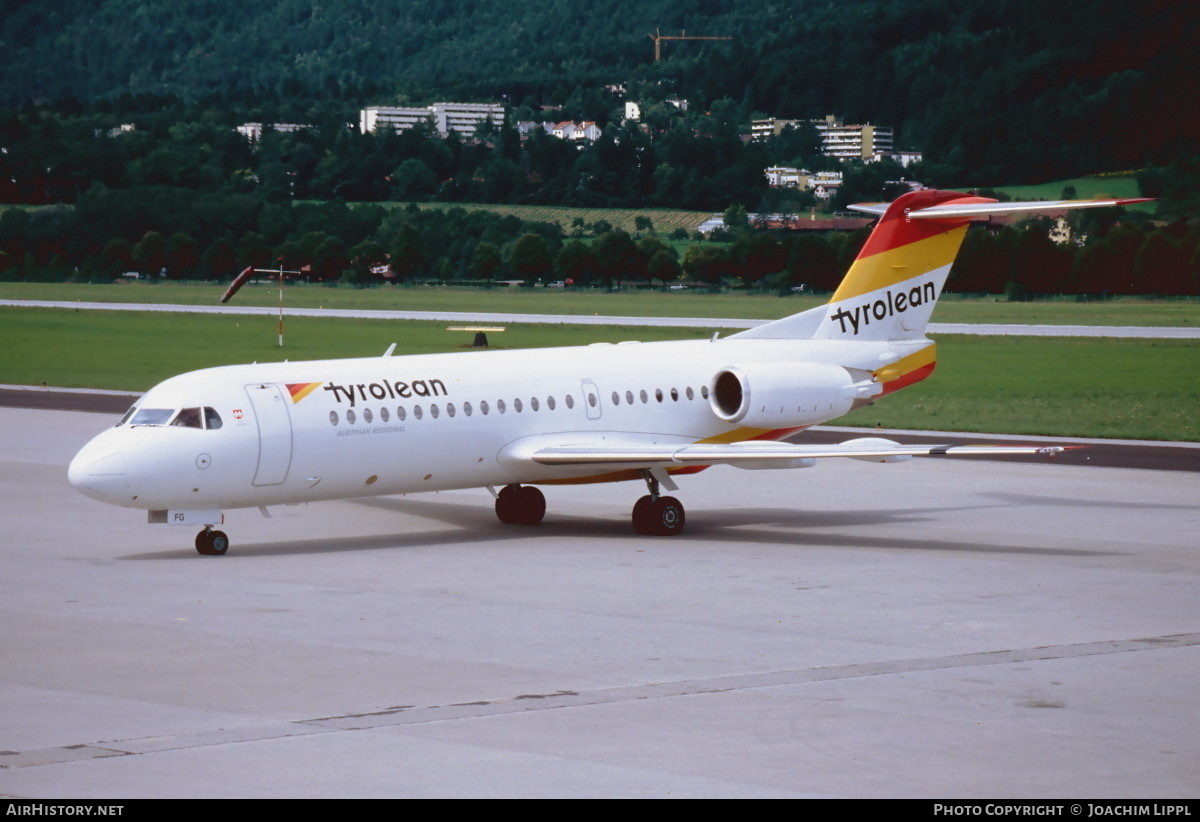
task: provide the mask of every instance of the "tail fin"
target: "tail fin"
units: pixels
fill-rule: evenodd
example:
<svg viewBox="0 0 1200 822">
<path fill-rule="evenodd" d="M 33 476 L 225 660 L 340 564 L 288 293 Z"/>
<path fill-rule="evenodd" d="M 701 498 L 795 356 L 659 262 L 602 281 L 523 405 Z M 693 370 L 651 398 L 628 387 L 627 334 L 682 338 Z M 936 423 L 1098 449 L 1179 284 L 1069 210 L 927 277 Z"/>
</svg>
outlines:
<svg viewBox="0 0 1200 822">
<path fill-rule="evenodd" d="M 882 216 L 852 266 L 827 305 L 743 332 L 736 336 L 767 338 L 804 338 L 876 341 L 906 341 L 923 339 L 928 321 L 970 223 L 993 214 L 1038 212 L 1119 205 L 1145 201 L 1141 199 L 1108 200 L 1015 202 L 1007 203 L 963 193 L 928 189 L 907 193 L 890 204 L 850 206 L 858 210 Z"/>
<path fill-rule="evenodd" d="M 828 304 L 826 321 L 815 336 L 859 340 L 910 340 L 923 338 L 927 323 L 966 233 L 970 217 L 926 219 L 914 218 L 914 213 L 939 206 L 995 204 L 996 200 L 952 192 L 924 190 L 905 194 L 889 205 Z"/>
</svg>

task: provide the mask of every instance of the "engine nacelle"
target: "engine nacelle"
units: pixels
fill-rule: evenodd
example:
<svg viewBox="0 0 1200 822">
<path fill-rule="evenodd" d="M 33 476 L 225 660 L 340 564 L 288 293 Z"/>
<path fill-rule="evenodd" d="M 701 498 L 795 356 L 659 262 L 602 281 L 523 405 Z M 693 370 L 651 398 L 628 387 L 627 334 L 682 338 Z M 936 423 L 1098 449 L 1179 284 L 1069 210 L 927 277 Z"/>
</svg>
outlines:
<svg viewBox="0 0 1200 822">
<path fill-rule="evenodd" d="M 882 390 L 878 383 L 867 380 L 856 382 L 847 369 L 831 364 L 771 362 L 767 363 L 752 363 L 726 367 L 716 374 L 710 387 L 710 404 L 714 413 L 726 422 L 767 429 L 817 424 L 840 416 L 851 410 L 855 400 L 878 395 Z"/>
</svg>

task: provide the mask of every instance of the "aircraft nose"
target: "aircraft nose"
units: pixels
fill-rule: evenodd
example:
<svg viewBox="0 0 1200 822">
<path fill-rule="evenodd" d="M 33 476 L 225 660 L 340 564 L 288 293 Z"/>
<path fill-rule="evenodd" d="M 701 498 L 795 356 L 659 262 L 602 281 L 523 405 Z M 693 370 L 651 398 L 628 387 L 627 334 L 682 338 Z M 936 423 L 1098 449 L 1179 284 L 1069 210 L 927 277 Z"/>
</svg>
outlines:
<svg viewBox="0 0 1200 822">
<path fill-rule="evenodd" d="M 100 437 L 88 444 L 74 457 L 68 469 L 68 480 L 75 489 L 88 496 L 101 501 L 119 504 L 128 500 L 128 490 L 127 461 L 118 450 Z"/>
</svg>

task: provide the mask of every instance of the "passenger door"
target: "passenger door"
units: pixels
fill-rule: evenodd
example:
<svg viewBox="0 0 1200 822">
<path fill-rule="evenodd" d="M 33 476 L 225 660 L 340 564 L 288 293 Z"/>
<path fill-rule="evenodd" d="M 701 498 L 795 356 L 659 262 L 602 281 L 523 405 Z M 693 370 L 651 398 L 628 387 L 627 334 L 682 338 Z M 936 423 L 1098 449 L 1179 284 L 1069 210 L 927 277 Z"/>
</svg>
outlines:
<svg viewBox="0 0 1200 822">
<path fill-rule="evenodd" d="M 289 471 L 292 455 L 292 427 L 290 418 L 289 395 L 276 384 L 256 384 L 244 386 L 252 405 L 259 436 L 259 447 L 256 473 L 251 484 L 257 486 L 279 485 L 285 481 Z"/>
</svg>

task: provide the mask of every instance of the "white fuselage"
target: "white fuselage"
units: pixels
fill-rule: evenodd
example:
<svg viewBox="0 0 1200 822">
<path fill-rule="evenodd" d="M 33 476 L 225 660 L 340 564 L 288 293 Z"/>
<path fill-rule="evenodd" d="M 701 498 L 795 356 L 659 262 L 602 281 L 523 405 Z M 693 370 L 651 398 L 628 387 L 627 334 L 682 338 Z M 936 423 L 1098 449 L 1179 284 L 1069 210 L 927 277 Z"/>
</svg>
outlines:
<svg viewBox="0 0 1200 822">
<path fill-rule="evenodd" d="M 571 445 L 573 435 L 595 444 L 608 434 L 655 444 L 772 439 L 845 413 L 849 405 L 823 391 L 794 386 L 788 411 L 776 424 L 754 427 L 720 418 L 709 394 L 720 369 L 754 364 L 768 369 L 812 362 L 868 374 L 897 353 L 895 344 L 820 340 L 727 339 L 368 358 L 227 366 L 182 374 L 153 387 L 136 405 L 140 415 L 100 434 L 77 455 L 70 468 L 70 482 L 87 495 L 114 504 L 138 509 L 220 509 L 507 484 L 632 478 L 600 466 L 549 466 L 533 463 L 523 455 L 540 444 Z M 211 415 L 209 426 L 180 425 L 190 408 Z M 137 424 L 155 409 L 164 411 L 149 424 Z"/>
</svg>

